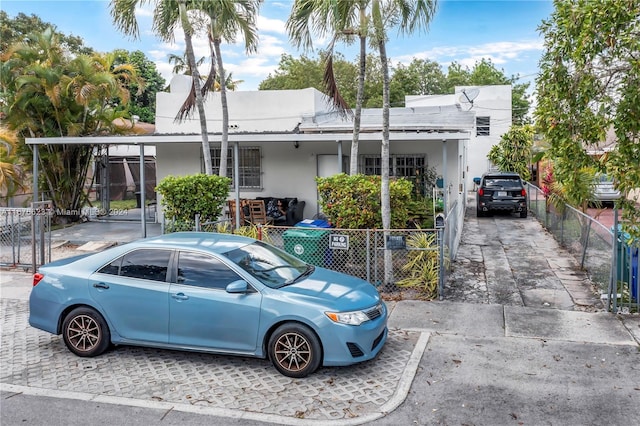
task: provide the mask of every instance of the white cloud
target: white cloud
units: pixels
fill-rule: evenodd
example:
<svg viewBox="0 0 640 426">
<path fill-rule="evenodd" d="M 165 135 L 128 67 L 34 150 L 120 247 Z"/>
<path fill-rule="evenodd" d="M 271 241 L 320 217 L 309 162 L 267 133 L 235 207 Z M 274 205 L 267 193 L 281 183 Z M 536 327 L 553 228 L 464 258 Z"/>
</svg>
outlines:
<svg viewBox="0 0 640 426">
<path fill-rule="evenodd" d="M 280 34 L 286 34 L 286 22 L 280 19 L 274 19 L 270 18 L 260 15 L 257 20 L 257 28 L 260 33 L 268 32 Z"/>
<path fill-rule="evenodd" d="M 454 62 L 466 67 L 473 68 L 475 64 L 483 59 L 490 59 L 495 65 L 499 66 L 509 64 L 523 60 L 528 60 L 532 54 L 538 55 L 543 49 L 543 41 L 535 40 L 529 41 L 512 42 L 508 41 L 487 43 L 481 45 L 453 46 L 439 46 L 431 49 L 393 57 L 395 63 L 409 64 L 414 58 L 435 61 L 446 67 Z"/>
</svg>

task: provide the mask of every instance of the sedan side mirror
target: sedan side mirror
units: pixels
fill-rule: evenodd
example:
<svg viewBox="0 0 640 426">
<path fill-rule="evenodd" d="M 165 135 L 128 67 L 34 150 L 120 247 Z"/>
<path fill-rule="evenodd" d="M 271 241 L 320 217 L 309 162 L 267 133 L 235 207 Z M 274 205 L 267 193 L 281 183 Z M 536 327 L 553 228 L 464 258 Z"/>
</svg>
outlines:
<svg viewBox="0 0 640 426">
<path fill-rule="evenodd" d="M 246 281 L 242 280 L 236 280 L 227 285 L 225 290 L 229 293 L 246 293 L 248 290 L 248 285 Z"/>
</svg>

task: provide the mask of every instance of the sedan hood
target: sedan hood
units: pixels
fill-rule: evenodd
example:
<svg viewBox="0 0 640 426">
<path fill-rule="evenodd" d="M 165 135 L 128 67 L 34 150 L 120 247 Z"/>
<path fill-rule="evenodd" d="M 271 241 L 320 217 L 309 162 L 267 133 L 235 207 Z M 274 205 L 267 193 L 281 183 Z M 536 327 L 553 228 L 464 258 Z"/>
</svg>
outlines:
<svg viewBox="0 0 640 426">
<path fill-rule="evenodd" d="M 338 309 L 354 310 L 367 308 L 377 304 L 380 300 L 379 293 L 373 285 L 366 281 L 356 277 L 319 267 L 316 267 L 315 272 L 305 279 L 290 285 L 280 288 L 282 292 L 304 296 L 308 298 L 315 299 L 319 302 L 328 306 L 333 305 Z"/>
</svg>

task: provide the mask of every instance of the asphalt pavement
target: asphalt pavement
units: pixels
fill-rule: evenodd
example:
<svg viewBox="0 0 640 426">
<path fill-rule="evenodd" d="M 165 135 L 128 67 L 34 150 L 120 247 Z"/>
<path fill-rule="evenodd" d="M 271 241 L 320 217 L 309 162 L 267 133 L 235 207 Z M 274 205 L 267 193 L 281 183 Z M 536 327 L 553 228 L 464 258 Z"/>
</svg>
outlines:
<svg viewBox="0 0 640 426">
<path fill-rule="evenodd" d="M 431 302 L 411 300 L 388 301 L 390 337 L 378 359 L 352 367 L 324 368 L 306 379 L 290 379 L 276 374 L 268 361 L 136 348 L 118 348 L 98 358 L 80 359 L 66 351 L 60 338 L 31 328 L 26 323 L 31 275 L 18 270 L 0 270 L 1 323 L 0 360 L 0 424 L 7 425 L 167 424 L 196 425 L 200 424 L 249 425 L 267 424 L 484 425 L 640 425 L 640 315 L 616 315 L 603 311 L 599 296 L 571 256 L 560 248 L 533 217 L 499 216 L 477 219 L 470 205 L 466 215 L 463 237 L 443 301 Z M 84 228 L 90 241 L 109 241 L 115 238 L 94 223 Z M 74 244 L 82 242 L 83 224 L 70 229 Z M 140 237 L 139 223 L 127 231 L 132 239 Z M 119 223 L 119 236 L 128 234 Z"/>
</svg>

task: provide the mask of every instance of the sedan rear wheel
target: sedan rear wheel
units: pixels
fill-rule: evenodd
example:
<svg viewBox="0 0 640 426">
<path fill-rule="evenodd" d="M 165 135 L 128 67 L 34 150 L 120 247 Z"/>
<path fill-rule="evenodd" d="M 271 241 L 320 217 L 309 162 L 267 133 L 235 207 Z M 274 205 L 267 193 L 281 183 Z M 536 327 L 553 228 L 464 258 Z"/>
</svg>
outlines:
<svg viewBox="0 0 640 426">
<path fill-rule="evenodd" d="M 80 307 L 75 309 L 68 314 L 63 323 L 63 339 L 68 349 L 75 354 L 82 357 L 91 357 L 99 355 L 107 349 L 110 343 L 110 333 L 107 324 L 101 315 L 93 309 L 84 307 Z"/>
<path fill-rule="evenodd" d="M 300 324 L 292 323 L 282 325 L 276 329 L 269 340 L 268 349 L 270 359 L 277 370 L 282 374 L 289 377 L 300 378 L 305 377 L 315 371 L 320 366 L 322 354 L 321 346 L 315 334 L 307 327 Z"/>
</svg>

